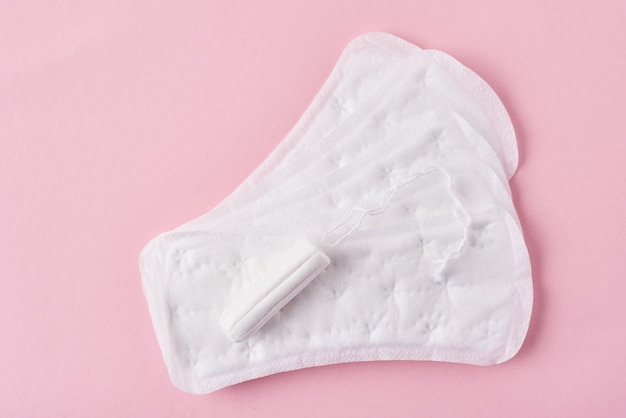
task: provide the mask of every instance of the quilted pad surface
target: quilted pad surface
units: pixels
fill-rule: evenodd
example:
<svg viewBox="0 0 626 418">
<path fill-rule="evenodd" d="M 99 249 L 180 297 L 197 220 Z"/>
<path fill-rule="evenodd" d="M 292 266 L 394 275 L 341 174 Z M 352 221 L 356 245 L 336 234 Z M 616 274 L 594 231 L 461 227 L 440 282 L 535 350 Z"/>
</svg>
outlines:
<svg viewBox="0 0 626 418">
<path fill-rule="evenodd" d="M 210 392 L 225 386 L 279 372 L 332 363 L 371 360 L 435 360 L 487 365 L 509 360 L 519 349 L 527 331 L 532 305 L 532 287 L 530 262 L 507 182 L 517 167 L 517 148 L 510 120 L 494 92 L 474 73 L 443 52 L 423 50 L 389 34 L 369 33 L 356 39 L 346 47 L 330 77 L 294 129 L 262 166 L 219 206 L 203 216 L 151 240 L 140 257 L 143 284 L 157 338 L 172 381 L 179 389 L 196 393 Z M 220 321 L 225 312 L 289 261 L 285 255 L 304 238 L 331 260 L 315 278 L 296 291 L 282 310 L 277 307 L 257 331 L 237 342 L 230 339 Z"/>
</svg>

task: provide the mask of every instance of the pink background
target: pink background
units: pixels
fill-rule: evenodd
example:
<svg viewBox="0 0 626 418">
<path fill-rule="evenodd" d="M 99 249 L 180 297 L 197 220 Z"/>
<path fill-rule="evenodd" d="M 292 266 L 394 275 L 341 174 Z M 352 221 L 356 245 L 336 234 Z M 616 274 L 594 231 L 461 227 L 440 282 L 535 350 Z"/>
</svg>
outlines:
<svg viewBox="0 0 626 418">
<path fill-rule="evenodd" d="M 163 1 L 40 1 L 30 2 L 2 1 L 0 14 L 0 415 L 9 417 L 52 416 L 84 417 L 143 416 L 482 416 L 618 416 L 626 410 L 626 165 L 626 1 L 457 1 L 423 0 L 273 2 Z M 447 51 L 484 77 L 500 95 L 511 114 L 519 139 L 521 163 L 512 185 L 534 267 L 535 305 L 528 338 L 519 355 L 506 364 L 487 368 L 428 362 L 383 362 L 330 366 L 275 375 L 199 397 L 180 392 L 170 384 L 152 329 L 141 288 L 137 262 L 139 251 L 151 237 L 211 209 L 254 169 L 290 129 L 324 81 L 346 43 L 359 34 L 376 30 L 389 31 L 421 46 Z"/>
</svg>

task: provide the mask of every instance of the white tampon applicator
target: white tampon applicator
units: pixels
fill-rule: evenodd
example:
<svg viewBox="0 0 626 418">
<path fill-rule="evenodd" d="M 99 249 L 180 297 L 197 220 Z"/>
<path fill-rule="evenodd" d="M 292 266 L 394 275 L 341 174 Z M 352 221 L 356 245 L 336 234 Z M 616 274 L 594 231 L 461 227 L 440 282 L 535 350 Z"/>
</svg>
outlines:
<svg viewBox="0 0 626 418">
<path fill-rule="evenodd" d="M 223 330 L 232 341 L 242 341 L 253 335 L 282 308 L 289 302 L 330 264 L 328 256 L 306 239 L 298 242 L 284 254 L 283 260 L 285 261 L 254 286 L 232 302 L 223 313 L 220 320 L 220 324 Z"/>
</svg>

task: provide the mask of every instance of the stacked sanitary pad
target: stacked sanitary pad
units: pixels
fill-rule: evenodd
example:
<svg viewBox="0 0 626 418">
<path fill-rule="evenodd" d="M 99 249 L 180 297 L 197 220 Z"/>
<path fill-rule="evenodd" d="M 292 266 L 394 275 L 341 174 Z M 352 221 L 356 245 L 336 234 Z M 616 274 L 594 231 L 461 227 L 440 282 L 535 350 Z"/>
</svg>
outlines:
<svg viewBox="0 0 626 418">
<path fill-rule="evenodd" d="M 506 361 L 519 350 L 527 330 L 533 302 L 530 263 L 508 185 L 517 165 L 517 147 L 514 132 L 504 107 L 489 86 L 474 73 L 441 51 L 423 50 L 390 34 L 372 33 L 358 37 L 346 47 L 330 77 L 294 129 L 260 167 L 237 190 L 211 212 L 152 240 L 139 257 L 143 284 L 157 338 L 173 384 L 187 392 L 204 393 L 250 379 L 284 371 L 339 362 L 398 359 L 449 361 L 485 365 Z"/>
</svg>

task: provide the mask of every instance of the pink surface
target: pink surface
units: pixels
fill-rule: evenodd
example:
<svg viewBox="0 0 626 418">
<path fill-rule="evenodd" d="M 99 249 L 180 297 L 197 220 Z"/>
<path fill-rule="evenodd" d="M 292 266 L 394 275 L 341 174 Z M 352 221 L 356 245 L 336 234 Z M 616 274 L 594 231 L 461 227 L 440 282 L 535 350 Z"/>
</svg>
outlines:
<svg viewBox="0 0 626 418">
<path fill-rule="evenodd" d="M 270 2 L 244 2 L 104 1 L 88 5 L 74 1 L 4 2 L 0 5 L 0 255 L 0 417 L 52 416 L 274 416 L 618 416 L 626 410 L 626 302 L 626 170 L 623 163 L 626 152 L 626 3 L 622 0 L 593 2 L 480 0 L 472 2 L 429 0 Z M 510 112 L 519 137 L 521 164 L 512 184 L 534 267 L 535 303 L 529 336 L 518 356 L 501 366 L 485 367 L 423 362 L 383 362 L 330 366 L 272 376 L 203 396 L 186 395 L 171 386 L 156 342 L 141 289 L 136 257 L 148 239 L 210 209 L 248 175 L 291 128 L 321 85 L 347 42 L 364 31 L 387 30 L 423 47 L 445 50 L 479 73 L 497 90 Z"/>
</svg>

